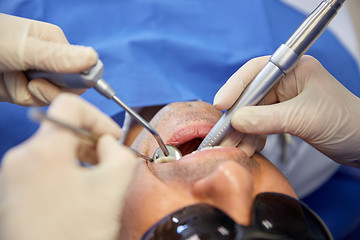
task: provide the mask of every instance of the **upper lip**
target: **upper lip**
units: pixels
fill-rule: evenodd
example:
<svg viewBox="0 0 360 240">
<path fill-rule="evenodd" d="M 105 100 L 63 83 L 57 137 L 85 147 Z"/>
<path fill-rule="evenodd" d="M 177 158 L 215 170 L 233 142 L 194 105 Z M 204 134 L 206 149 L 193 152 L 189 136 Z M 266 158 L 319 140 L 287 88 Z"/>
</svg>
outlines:
<svg viewBox="0 0 360 240">
<path fill-rule="evenodd" d="M 171 136 L 167 141 L 167 144 L 176 145 L 182 144 L 191 140 L 195 138 L 204 138 L 208 133 L 212 127 L 214 125 L 210 124 L 206 124 L 202 123 L 203 124 L 195 124 L 189 125 L 174 132 Z"/>
<path fill-rule="evenodd" d="M 197 139 L 197 141 L 192 143 L 195 145 L 193 150 L 196 150 L 201 141 L 202 141 L 209 132 L 213 126 L 213 124 L 209 123 L 196 123 L 194 124 L 188 125 L 174 132 L 167 141 L 167 144 L 173 145 L 179 147 L 180 147 L 184 144 L 189 142 L 195 139 Z"/>
<path fill-rule="evenodd" d="M 201 142 L 213 127 L 214 123 L 208 122 L 201 122 L 193 121 L 195 122 L 189 123 L 185 126 L 181 127 L 173 132 L 165 141 L 166 144 L 171 145 L 178 147 L 181 152 L 183 156 L 196 150 Z M 157 149 L 153 149 L 153 153 L 154 151 Z"/>
</svg>

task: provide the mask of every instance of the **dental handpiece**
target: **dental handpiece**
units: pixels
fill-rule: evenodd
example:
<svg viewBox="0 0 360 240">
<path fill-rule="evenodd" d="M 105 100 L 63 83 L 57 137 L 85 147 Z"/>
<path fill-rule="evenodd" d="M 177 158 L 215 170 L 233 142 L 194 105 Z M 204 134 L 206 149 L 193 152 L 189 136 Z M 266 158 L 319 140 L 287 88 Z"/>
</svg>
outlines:
<svg viewBox="0 0 360 240">
<path fill-rule="evenodd" d="M 269 61 L 248 86 L 229 110 L 224 114 L 207 135 L 198 148 L 200 150 L 206 147 L 218 146 L 223 141 L 230 141 L 233 146 L 237 145 L 241 139 L 241 134 L 231 127 L 231 119 L 235 111 L 244 106 L 253 106 L 259 104 L 266 95 L 276 84 L 280 79 L 291 71 L 296 65 L 299 60 L 322 33 L 330 22 L 335 16 L 343 4 L 345 0 L 323 0 L 320 4 L 305 20 L 289 39 L 286 43 L 280 46 L 271 57 Z"/>
<path fill-rule="evenodd" d="M 169 156 L 170 153 L 167 148 L 160 136 L 152 126 L 146 121 L 135 111 L 129 107 L 124 103 L 115 95 L 115 91 L 113 89 L 102 77 L 104 71 L 102 62 L 99 59 L 96 64 L 88 70 L 81 73 L 66 74 L 51 72 L 32 70 L 24 72 L 29 79 L 43 78 L 49 81 L 58 86 L 75 89 L 84 88 L 92 88 L 96 89 L 99 93 L 109 99 L 113 100 L 132 116 L 136 121 L 146 129 L 154 136 L 165 156 Z"/>
</svg>

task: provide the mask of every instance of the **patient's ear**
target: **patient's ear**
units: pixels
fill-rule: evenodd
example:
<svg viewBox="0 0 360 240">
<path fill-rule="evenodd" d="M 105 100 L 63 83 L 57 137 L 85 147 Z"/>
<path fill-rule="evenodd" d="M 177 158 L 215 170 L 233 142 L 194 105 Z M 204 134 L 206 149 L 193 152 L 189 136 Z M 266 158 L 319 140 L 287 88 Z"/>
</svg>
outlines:
<svg viewBox="0 0 360 240">
<path fill-rule="evenodd" d="M 124 141 L 124 145 L 130 147 L 133 142 L 140 132 L 142 131 L 143 127 L 139 124 L 133 119 L 131 117 L 131 120 L 129 124 L 129 129 L 127 133 L 126 134 Z M 151 120 L 154 116 L 164 105 L 161 105 L 157 106 L 152 106 L 140 108 L 137 111 L 142 118 L 148 122 L 152 121 Z"/>
</svg>

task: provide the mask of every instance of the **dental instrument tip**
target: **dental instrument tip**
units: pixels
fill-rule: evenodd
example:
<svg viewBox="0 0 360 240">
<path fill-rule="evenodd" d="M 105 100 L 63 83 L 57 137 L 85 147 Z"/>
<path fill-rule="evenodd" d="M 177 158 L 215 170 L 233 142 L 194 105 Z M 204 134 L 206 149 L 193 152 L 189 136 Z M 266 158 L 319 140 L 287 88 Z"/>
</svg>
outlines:
<svg viewBox="0 0 360 240">
<path fill-rule="evenodd" d="M 112 99 L 125 110 L 141 125 L 151 133 L 154 137 L 159 145 L 165 156 L 169 156 L 170 153 L 160 136 L 152 126 L 146 121 L 135 111 L 129 107 L 123 102 L 115 95 L 114 96 L 113 94 Z"/>
</svg>

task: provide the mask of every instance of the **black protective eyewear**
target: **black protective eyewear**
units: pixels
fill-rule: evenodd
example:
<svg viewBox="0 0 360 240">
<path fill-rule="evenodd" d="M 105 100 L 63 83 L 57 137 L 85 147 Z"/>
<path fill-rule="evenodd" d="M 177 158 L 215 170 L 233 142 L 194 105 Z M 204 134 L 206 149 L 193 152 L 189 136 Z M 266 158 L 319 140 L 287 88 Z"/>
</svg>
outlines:
<svg viewBox="0 0 360 240">
<path fill-rule="evenodd" d="M 141 239 L 143 240 L 216 240 L 228 240 L 261 239 L 265 240 L 280 239 L 292 239 L 297 240 L 310 239 L 333 239 L 329 230 L 319 216 L 302 202 L 286 195 L 277 193 L 259 193 L 253 202 L 250 226 L 243 226 L 238 224 L 222 211 L 210 205 L 204 204 L 195 204 L 176 211 L 162 219 L 148 230 Z"/>
</svg>

